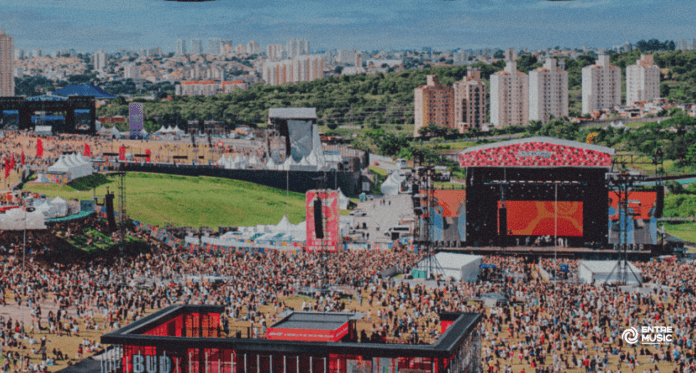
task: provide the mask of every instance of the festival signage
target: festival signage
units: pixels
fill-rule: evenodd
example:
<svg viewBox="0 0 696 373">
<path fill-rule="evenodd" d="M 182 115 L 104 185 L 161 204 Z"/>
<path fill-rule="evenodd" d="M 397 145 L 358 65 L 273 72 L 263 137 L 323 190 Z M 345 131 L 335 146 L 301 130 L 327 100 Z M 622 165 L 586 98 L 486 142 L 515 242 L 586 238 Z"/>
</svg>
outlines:
<svg viewBox="0 0 696 373">
<path fill-rule="evenodd" d="M 130 103 L 129 108 L 130 138 L 133 139 L 142 137 L 141 132 L 143 128 L 144 114 L 143 107 L 143 103 Z"/>
<path fill-rule="evenodd" d="M 339 226 L 339 216 L 338 195 L 335 190 L 311 190 L 306 192 L 306 240 L 307 238 L 306 249 L 309 251 L 336 251 L 338 248 Z M 316 237 L 314 221 L 314 201 L 318 196 L 322 203 L 322 225 L 324 236 L 323 240 Z"/>
</svg>

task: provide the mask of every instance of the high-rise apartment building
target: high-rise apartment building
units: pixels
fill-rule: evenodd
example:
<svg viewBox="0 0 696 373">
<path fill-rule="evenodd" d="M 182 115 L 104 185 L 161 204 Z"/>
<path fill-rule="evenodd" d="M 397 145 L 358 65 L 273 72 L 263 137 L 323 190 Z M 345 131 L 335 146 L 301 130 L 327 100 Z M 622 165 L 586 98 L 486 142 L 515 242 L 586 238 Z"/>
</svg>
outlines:
<svg viewBox="0 0 696 373">
<path fill-rule="evenodd" d="M 176 55 L 185 55 L 187 52 L 186 44 L 186 40 L 182 39 L 178 39 L 177 42 Z"/>
<path fill-rule="evenodd" d="M 255 40 L 251 40 L 247 45 L 247 49 L 246 50 L 248 54 L 259 54 L 261 53 L 261 49 L 259 43 L 258 44 Z"/>
<path fill-rule="evenodd" d="M 221 39 L 215 38 L 209 38 L 207 41 L 207 50 L 208 54 L 213 55 L 220 55 L 222 50 L 221 45 L 222 47 L 222 43 Z"/>
<path fill-rule="evenodd" d="M 529 118 L 529 83 L 527 74 L 517 71 L 517 65 L 515 61 L 517 56 L 515 52 L 508 49 L 505 69 L 490 76 L 490 123 L 496 126 L 524 125 L 528 124 Z"/>
<path fill-rule="evenodd" d="M 676 50 L 679 50 L 684 51 L 693 49 L 692 46 L 692 42 L 691 44 L 688 40 L 682 39 L 683 40 L 678 40 L 676 48 Z"/>
<path fill-rule="evenodd" d="M 15 50 L 15 58 L 18 59 L 24 59 L 25 57 L 25 51 L 21 48 L 19 48 Z"/>
<path fill-rule="evenodd" d="M 355 67 L 360 68 L 363 66 L 362 55 L 361 53 L 357 53 L 355 57 L 355 64 L 354 62 Z"/>
<path fill-rule="evenodd" d="M 538 120 L 543 123 L 547 123 L 552 115 L 556 118 L 564 117 L 569 115 L 568 88 L 568 73 L 565 69 L 565 60 L 561 59 L 558 64 L 555 58 L 547 58 L 542 67 L 529 72 L 529 120 Z"/>
<path fill-rule="evenodd" d="M 94 69 L 98 71 L 103 71 L 105 70 L 108 63 L 108 54 L 101 49 L 98 50 L 98 51 L 94 53 L 93 57 L 93 61 Z"/>
<path fill-rule="evenodd" d="M 302 55 L 309 54 L 309 40 L 305 39 L 289 39 L 286 45 L 287 58 L 291 58 Z"/>
<path fill-rule="evenodd" d="M 337 59 L 337 63 L 343 64 L 347 64 L 354 63 L 358 51 L 354 48 L 350 50 L 339 50 L 338 52 Z"/>
<path fill-rule="evenodd" d="M 141 77 L 140 67 L 134 62 L 133 62 L 124 67 L 124 78 L 129 79 L 140 79 Z"/>
<path fill-rule="evenodd" d="M 660 68 L 654 64 L 654 60 L 652 55 L 641 55 L 641 58 L 637 61 L 635 65 L 629 65 L 626 69 L 626 91 L 627 105 L 630 106 L 641 101 L 649 101 L 660 97 Z"/>
<path fill-rule="evenodd" d="M 414 132 L 414 136 L 420 136 L 419 132 L 420 128 L 427 127 L 432 123 L 439 127 L 445 127 L 452 128 L 454 121 L 454 91 L 452 87 L 441 85 L 437 75 L 427 75 L 427 84 L 416 88 L 414 92 L 414 121 L 415 125 Z"/>
<path fill-rule="evenodd" d="M 470 129 L 475 128 L 481 129 L 483 123 L 485 122 L 487 105 L 486 100 L 486 89 L 485 84 L 481 80 L 481 72 L 477 69 L 469 69 L 466 76 L 461 82 L 457 82 L 453 84 L 454 102 L 454 118 L 453 125 L 460 133 L 464 133 Z"/>
<path fill-rule="evenodd" d="M 269 61 L 264 64 L 262 70 L 262 77 L 267 85 L 278 85 L 290 82 L 311 81 L 324 77 L 324 63 L 323 56 L 319 55 L 307 55 L 275 62 Z"/>
<path fill-rule="evenodd" d="M 586 114 L 591 113 L 595 110 L 604 109 L 621 104 L 621 68 L 610 64 L 610 59 L 608 55 L 600 55 L 597 60 L 596 64 L 587 66 L 582 69 L 582 114 Z"/>
<path fill-rule="evenodd" d="M 466 52 L 462 50 L 459 51 L 454 53 L 453 56 L 453 64 L 456 65 L 463 65 L 467 64 L 469 58 L 469 54 Z"/>
<path fill-rule="evenodd" d="M 269 44 L 267 45 L 266 54 L 268 59 L 273 61 L 277 61 L 283 59 L 283 54 L 284 48 L 282 44 Z"/>
<path fill-rule="evenodd" d="M 0 97 L 6 97 L 15 96 L 15 87 L 14 78 L 15 74 L 14 67 L 14 42 L 12 36 L 8 34 L 6 34 L 4 30 L 0 30 Z"/>
<path fill-rule="evenodd" d="M 202 43 L 201 39 L 192 39 L 191 42 L 191 54 L 196 55 L 202 55 L 203 53 Z"/>
</svg>

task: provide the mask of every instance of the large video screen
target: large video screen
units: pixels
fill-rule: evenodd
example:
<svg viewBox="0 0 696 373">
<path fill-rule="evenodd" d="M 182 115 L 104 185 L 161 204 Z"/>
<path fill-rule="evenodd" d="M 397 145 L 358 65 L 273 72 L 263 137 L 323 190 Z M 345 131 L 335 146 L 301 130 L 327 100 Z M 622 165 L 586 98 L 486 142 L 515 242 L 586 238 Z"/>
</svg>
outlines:
<svg viewBox="0 0 696 373">
<path fill-rule="evenodd" d="M 657 231 L 657 219 L 655 215 L 657 194 L 656 192 L 630 192 L 625 196 L 627 204 L 628 211 L 624 212 L 618 205 L 619 199 L 619 193 L 612 190 L 609 194 L 608 222 L 609 226 L 609 235 L 608 239 L 609 243 L 646 244 L 657 244 L 658 240 Z M 625 231 L 625 238 L 622 237 Z"/>
<path fill-rule="evenodd" d="M 508 234 L 515 236 L 543 236 L 556 234 L 556 201 L 507 201 L 507 216 Z M 577 201 L 557 201 L 558 208 L 557 221 L 558 226 L 557 235 L 564 237 L 583 237 L 583 202 Z M 499 201 L 499 208 L 502 206 Z"/>
</svg>

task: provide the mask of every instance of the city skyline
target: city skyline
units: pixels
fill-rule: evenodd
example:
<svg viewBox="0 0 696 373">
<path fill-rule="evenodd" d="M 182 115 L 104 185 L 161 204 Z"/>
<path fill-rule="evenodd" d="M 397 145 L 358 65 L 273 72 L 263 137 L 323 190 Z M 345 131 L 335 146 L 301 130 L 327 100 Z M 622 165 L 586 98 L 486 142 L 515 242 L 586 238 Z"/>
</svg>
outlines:
<svg viewBox="0 0 696 373">
<path fill-rule="evenodd" d="M 586 43 L 593 48 L 608 48 L 628 40 L 635 42 L 642 39 L 676 40 L 696 38 L 689 17 L 694 5 L 687 1 L 671 1 L 659 3 L 646 0 L 633 1 L 629 7 L 619 0 L 578 0 L 571 2 L 532 1 L 528 3 L 511 0 L 451 1 L 416 2 L 412 1 L 369 3 L 365 1 L 348 1 L 328 7 L 315 1 L 294 2 L 289 4 L 272 0 L 249 3 L 234 3 L 230 0 L 206 2 L 173 2 L 161 0 L 122 0 L 116 3 L 108 0 L 28 0 L 20 3 L 9 0 L 0 0 L 2 5 L 3 29 L 15 39 L 15 48 L 44 50 L 71 49 L 91 53 L 99 49 L 112 53 L 120 49 L 140 49 L 160 46 L 164 52 L 174 52 L 177 39 L 232 39 L 237 44 L 245 44 L 254 39 L 263 46 L 272 43 L 284 44 L 290 39 L 309 39 L 313 50 L 357 48 L 361 50 L 413 49 L 428 46 L 434 49 L 477 49 L 486 47 L 505 48 L 509 47 L 536 49 L 556 46 L 578 48 Z"/>
</svg>

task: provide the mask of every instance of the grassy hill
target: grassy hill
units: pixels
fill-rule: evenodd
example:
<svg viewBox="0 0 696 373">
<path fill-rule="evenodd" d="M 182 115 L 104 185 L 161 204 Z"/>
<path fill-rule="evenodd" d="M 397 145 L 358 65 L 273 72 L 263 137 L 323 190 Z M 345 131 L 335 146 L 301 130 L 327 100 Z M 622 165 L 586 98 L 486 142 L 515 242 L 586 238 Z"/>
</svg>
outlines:
<svg viewBox="0 0 696 373">
<path fill-rule="evenodd" d="M 204 226 L 215 227 L 219 225 L 232 226 L 247 226 L 261 224 L 277 224 L 288 209 L 290 223 L 297 224 L 305 219 L 304 194 L 289 192 L 289 210 L 286 206 L 286 191 L 230 179 L 204 177 L 189 177 L 142 173 L 128 173 L 126 177 L 126 207 L 128 215 L 132 218 L 150 224 L 200 227 Z M 65 185 L 47 185 L 30 183 L 25 189 L 52 197 L 57 196 L 66 199 L 91 199 L 95 187 L 97 196 L 105 196 L 107 187 L 118 194 L 116 177 L 99 174 Z M 115 204 L 119 204 L 118 195 Z"/>
</svg>

